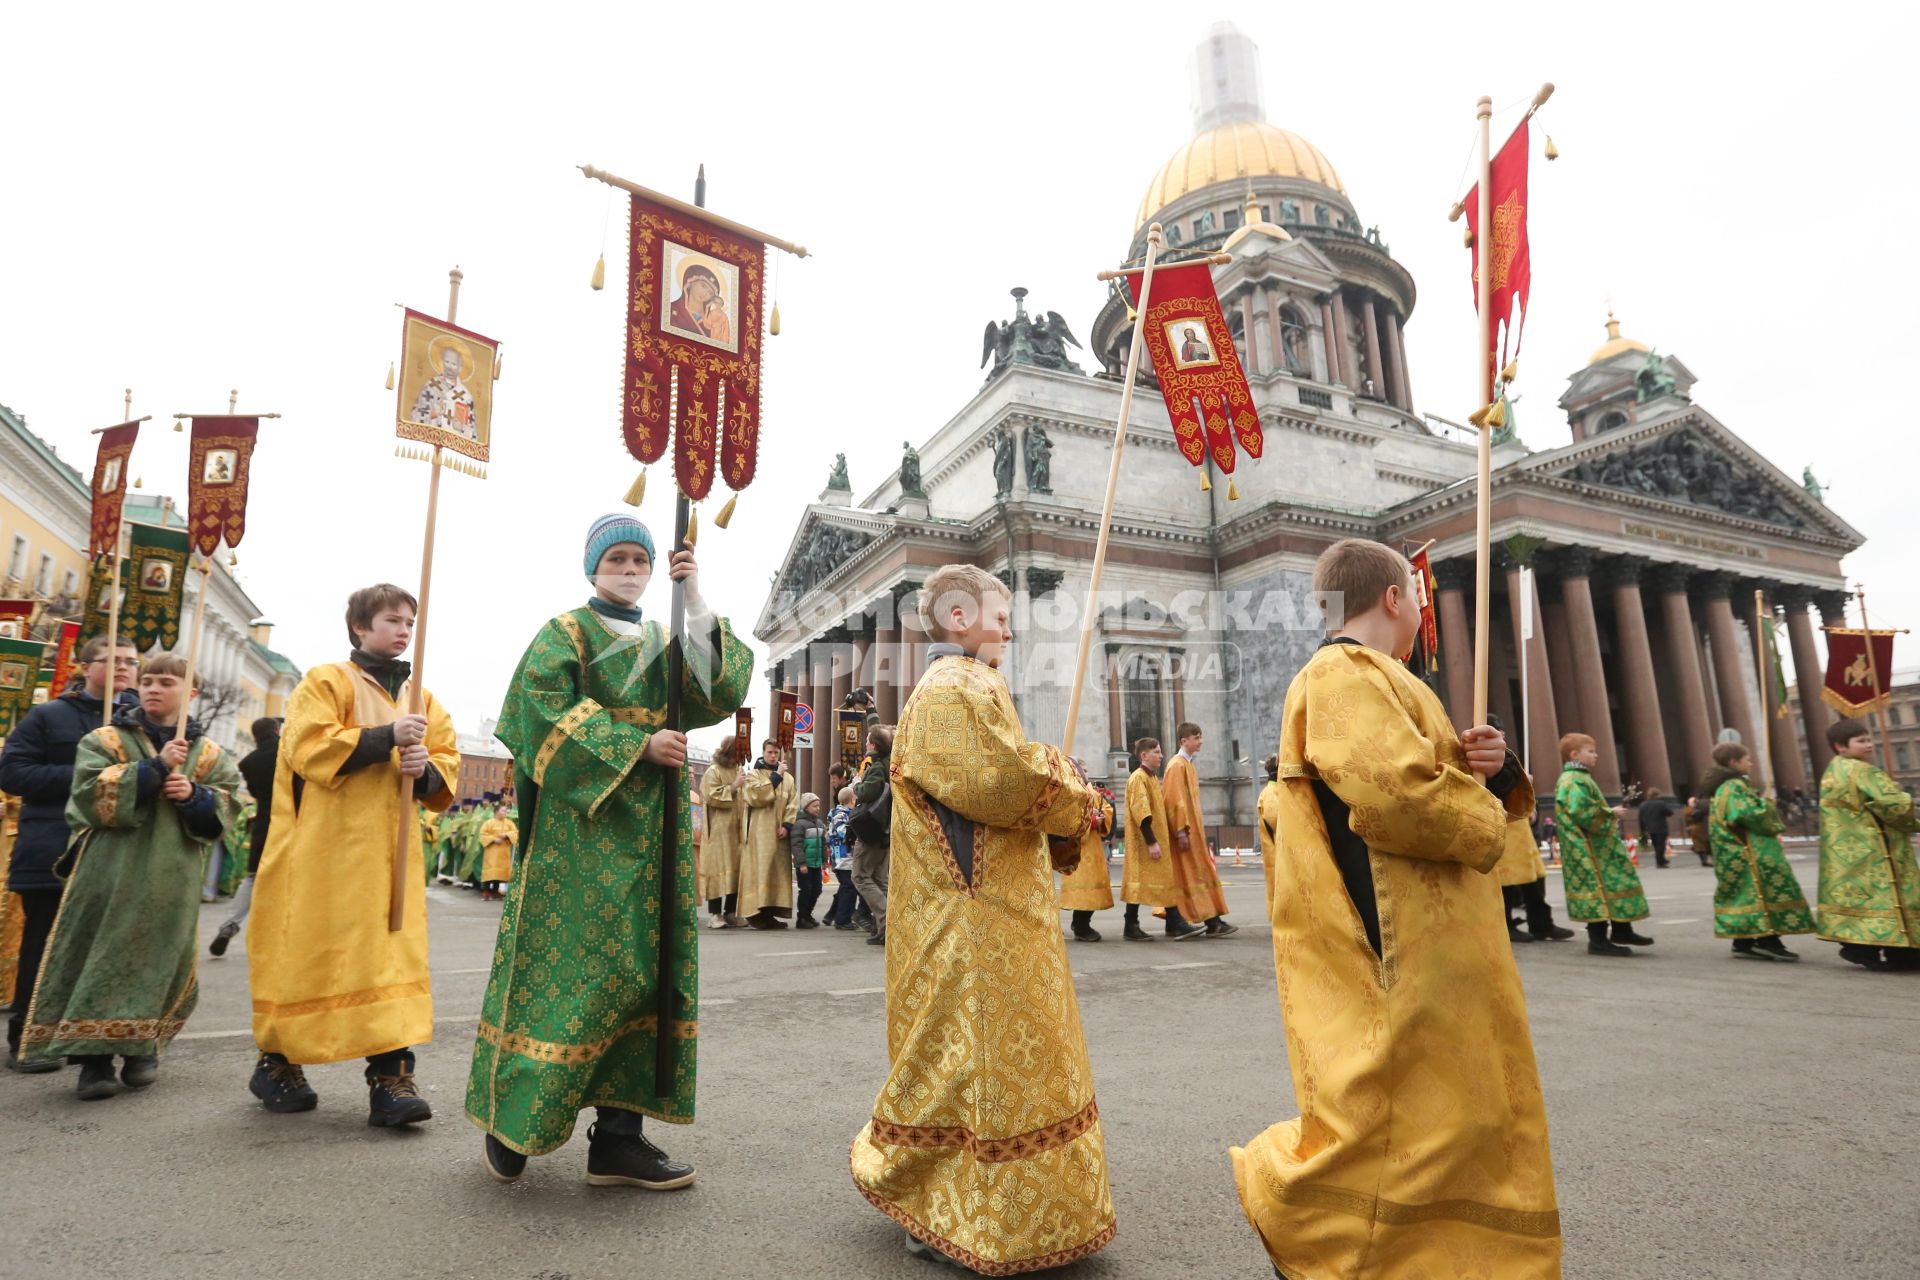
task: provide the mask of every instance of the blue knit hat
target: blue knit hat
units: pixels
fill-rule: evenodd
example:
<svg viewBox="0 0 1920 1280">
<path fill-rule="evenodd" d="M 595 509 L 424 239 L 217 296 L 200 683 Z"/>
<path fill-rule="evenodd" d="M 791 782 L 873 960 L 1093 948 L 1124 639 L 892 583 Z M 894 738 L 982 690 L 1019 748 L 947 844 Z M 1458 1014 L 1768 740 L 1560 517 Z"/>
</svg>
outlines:
<svg viewBox="0 0 1920 1280">
<path fill-rule="evenodd" d="M 621 543 L 636 543 L 644 548 L 651 563 L 657 559 L 653 540 L 645 525 L 631 515 L 615 512 L 599 518 L 591 525 L 587 535 L 585 550 L 585 575 L 590 578 L 594 576 L 601 558 L 610 547 Z"/>
</svg>

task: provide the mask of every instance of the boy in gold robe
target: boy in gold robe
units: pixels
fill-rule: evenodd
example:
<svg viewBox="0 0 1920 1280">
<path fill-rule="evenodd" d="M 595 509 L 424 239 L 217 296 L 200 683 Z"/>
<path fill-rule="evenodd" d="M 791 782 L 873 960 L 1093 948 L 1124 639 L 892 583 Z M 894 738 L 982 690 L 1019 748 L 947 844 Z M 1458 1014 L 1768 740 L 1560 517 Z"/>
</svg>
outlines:
<svg viewBox="0 0 1920 1280">
<path fill-rule="evenodd" d="M 511 818 L 501 796 L 493 793 L 488 799 L 500 802 L 500 807 L 481 826 L 479 837 L 482 848 L 482 899 L 502 900 L 502 886 L 512 879 L 512 852 L 518 837 L 517 823 Z"/>
<path fill-rule="evenodd" d="M 1276 1125 L 1231 1154 L 1242 1206 L 1284 1280 L 1398 1280 L 1418 1276 L 1542 1280 L 1560 1276 L 1561 1242 L 1544 1110 L 1519 977 L 1503 933 L 1499 887 L 1490 873 L 1501 856 L 1507 817 L 1533 809 L 1533 790 L 1498 730 L 1478 725 L 1458 738 L 1436 696 L 1393 658 L 1411 646 L 1421 617 L 1407 560 L 1383 544 L 1346 539 L 1324 552 L 1313 574 L 1315 593 L 1344 603 L 1344 618 L 1288 688 L 1279 747 L 1280 815 L 1271 915 L 1278 984 L 1299 1118 Z"/>
<path fill-rule="evenodd" d="M 1070 931 L 1077 941 L 1099 943 L 1103 936 L 1091 926 L 1095 911 L 1110 909 L 1113 905 L 1106 841 L 1113 827 L 1114 810 L 1110 794 L 1096 786 L 1097 808 L 1095 823 L 1081 839 L 1079 863 L 1061 878 L 1058 901 L 1060 908 L 1071 912 Z M 1084 762 L 1075 757 L 1074 765 L 1084 773 Z"/>
<path fill-rule="evenodd" d="M 1158 739 L 1142 737 L 1133 746 L 1137 767 L 1129 778 L 1125 794 L 1126 812 L 1122 896 L 1126 906 L 1124 939 L 1132 941 L 1152 941 L 1152 936 L 1139 925 L 1139 909 L 1142 905 L 1174 911 L 1179 891 L 1162 841 L 1171 842 L 1162 788 L 1157 776 L 1164 755 Z M 1203 934 L 1201 926 L 1182 924 L 1177 932 L 1169 922 L 1168 935 L 1176 939 Z"/>
<path fill-rule="evenodd" d="M 1054 909 L 1049 835 L 1077 842 L 1092 824 L 1097 795 L 1057 749 L 1026 740 L 998 662 L 1010 640 L 1008 592 L 995 578 L 972 565 L 947 565 L 931 574 L 923 590 L 922 616 L 936 644 L 899 720 L 891 757 L 892 813 L 887 931 L 887 1036 L 891 1072 L 850 1152 L 853 1181 L 867 1200 L 907 1229 L 910 1253 L 943 1256 L 982 1274 L 1009 1275 L 1063 1265 L 1102 1249 L 1115 1230 L 1102 1132 L 1073 983 Z"/>
<path fill-rule="evenodd" d="M 763 756 L 744 772 L 737 786 L 741 802 L 747 810 L 739 867 L 738 911 L 747 926 L 763 930 L 784 929 L 794 910 L 794 876 L 788 842 L 791 824 L 799 814 L 798 795 L 791 768 L 784 768 L 777 741 L 768 738 L 763 744 Z"/>
<path fill-rule="evenodd" d="M 1167 764 L 1163 784 L 1167 818 L 1172 841 L 1170 849 L 1172 870 L 1178 893 L 1177 904 L 1167 908 L 1166 926 L 1169 937 L 1188 937 L 1189 929 L 1204 923 L 1206 937 L 1227 937 L 1239 930 L 1226 921 L 1224 892 L 1207 841 L 1194 759 L 1203 747 L 1203 732 L 1197 724 L 1183 721 L 1176 730 L 1180 748 Z"/>
<path fill-rule="evenodd" d="M 318 1105 L 301 1066 L 365 1057 L 370 1095 L 369 1125 L 386 1127 L 419 1123 L 433 1114 L 413 1079 L 413 1046 L 431 1041 L 433 1019 L 424 892 L 407 892 L 400 931 L 389 931 L 392 857 L 402 820 L 399 779 L 412 777 L 416 799 L 428 809 L 445 812 L 457 791 L 460 756 L 451 717 L 429 692 L 423 697 L 424 714 L 409 713 L 411 665 L 400 658 L 411 642 L 418 605 L 410 593 L 386 583 L 353 592 L 345 613 L 352 649 L 349 661 L 311 668 L 290 696 L 274 783 L 269 834 L 255 881 L 249 944 L 254 1036 L 261 1053 L 249 1086 L 270 1112 L 296 1112 Z M 410 870 L 403 883 L 418 886 L 426 878 L 417 822 L 411 811 L 404 815 Z"/>
<path fill-rule="evenodd" d="M 737 738 L 724 738 L 716 747 L 699 784 L 705 825 L 705 840 L 701 850 L 701 893 L 707 900 L 708 928 L 715 929 L 746 927 L 737 912 L 739 881 L 747 812 L 741 793 L 741 755 Z"/>
</svg>

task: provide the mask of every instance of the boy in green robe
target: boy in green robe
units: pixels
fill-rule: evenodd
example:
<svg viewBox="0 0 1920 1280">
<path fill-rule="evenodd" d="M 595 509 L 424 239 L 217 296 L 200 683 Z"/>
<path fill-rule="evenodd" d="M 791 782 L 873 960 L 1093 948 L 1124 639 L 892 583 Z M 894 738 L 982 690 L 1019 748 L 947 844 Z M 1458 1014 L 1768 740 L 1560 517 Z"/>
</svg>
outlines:
<svg viewBox="0 0 1920 1280">
<path fill-rule="evenodd" d="M 583 566 L 596 591 L 585 605 L 546 622 L 524 655 L 510 685 L 496 733 L 514 754 L 522 845 L 503 911 L 465 1100 L 468 1117 L 485 1130 L 484 1156 L 490 1174 L 505 1182 L 521 1176 L 528 1156 L 548 1153 L 568 1141 L 582 1108 L 596 1107 L 587 1160 L 588 1182 L 666 1190 L 691 1184 L 695 1169 L 671 1159 L 642 1134 L 642 1116 L 684 1124 L 694 1119 L 697 1018 L 698 920 L 689 804 L 679 804 L 676 830 L 663 833 L 666 787 L 688 794 L 685 734 L 664 728 L 668 688 L 667 629 L 643 620 L 638 605 L 655 561 L 652 537 L 638 520 L 610 514 L 589 529 Z M 752 654 L 701 601 L 693 553 L 674 552 L 667 572 L 684 587 L 686 607 L 681 714 L 682 729 L 729 721 L 750 686 Z M 676 1071 L 670 1092 L 657 1092 L 656 1065 L 661 1035 L 669 1036 Z M 663 980 L 673 983 L 673 1020 L 660 1026 L 657 1000 Z M 659 973 L 661 936 L 671 940 L 673 973 Z M 662 857 L 673 857 L 672 897 L 663 896 Z"/>
<path fill-rule="evenodd" d="M 1619 827 L 1625 807 L 1610 807 L 1590 771 L 1599 758 L 1594 738 L 1571 732 L 1562 737 L 1559 745 L 1564 764 L 1555 792 L 1555 818 L 1562 849 L 1563 882 L 1570 918 L 1587 923 L 1590 954 L 1620 958 L 1633 955 L 1632 947 L 1653 945 L 1652 939 L 1635 931 L 1632 924 L 1650 914 L 1642 883 L 1626 851 Z"/>
<path fill-rule="evenodd" d="M 157 1078 L 158 1055 L 182 1027 L 197 1003 L 195 961 L 201 877 L 206 852 L 233 820 L 241 779 L 233 760 L 189 721 L 184 738 L 174 736 L 180 707 L 188 696 L 186 662 L 174 654 L 149 658 L 139 677 L 139 706 L 121 709 L 112 727 L 95 730 L 79 742 L 66 818 L 75 839 L 63 861 L 71 865 L 23 1034 L 23 1053 L 36 1058 L 66 1057 L 81 1067 L 76 1093 L 83 1100 L 107 1099 L 126 1087 L 145 1088 Z M 125 1063 L 116 1080 L 113 1056 Z"/>
<path fill-rule="evenodd" d="M 1732 954 L 1738 957 L 1795 962 L 1799 956 L 1787 949 L 1780 935 L 1814 932 L 1814 919 L 1778 838 L 1785 826 L 1773 800 L 1758 793 L 1746 778 L 1753 761 L 1746 745 L 1736 742 L 1717 745 L 1711 753 L 1715 763 L 1701 783 L 1700 794 L 1709 797 L 1709 832 L 1716 878 L 1715 905 L 1715 935 L 1732 939 Z"/>
<path fill-rule="evenodd" d="M 1846 718 L 1829 726 L 1828 736 L 1835 753 L 1821 782 L 1818 937 L 1840 944 L 1840 957 L 1868 969 L 1920 969 L 1920 877 L 1911 839 L 1920 826 L 1913 797 L 1873 762 L 1874 742 L 1864 722 Z"/>
</svg>

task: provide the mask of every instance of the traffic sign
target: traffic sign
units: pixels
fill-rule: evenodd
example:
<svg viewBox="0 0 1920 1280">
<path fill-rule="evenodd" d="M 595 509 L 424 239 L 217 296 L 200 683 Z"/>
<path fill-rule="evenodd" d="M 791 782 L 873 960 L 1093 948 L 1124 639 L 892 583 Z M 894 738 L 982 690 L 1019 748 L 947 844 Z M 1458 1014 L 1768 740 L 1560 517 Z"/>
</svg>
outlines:
<svg viewBox="0 0 1920 1280">
<path fill-rule="evenodd" d="M 812 709 L 808 704 L 800 703 L 795 708 L 793 724 L 794 728 L 794 736 L 793 745 L 797 748 L 811 749 L 813 745 L 813 734 L 814 714 Z"/>
</svg>

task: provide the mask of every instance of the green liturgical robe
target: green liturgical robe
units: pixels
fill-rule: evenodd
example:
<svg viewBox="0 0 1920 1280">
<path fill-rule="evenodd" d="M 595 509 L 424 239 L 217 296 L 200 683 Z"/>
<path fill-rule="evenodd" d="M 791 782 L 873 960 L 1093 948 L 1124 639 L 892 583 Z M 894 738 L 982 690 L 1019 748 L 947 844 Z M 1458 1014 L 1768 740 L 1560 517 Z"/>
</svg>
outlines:
<svg viewBox="0 0 1920 1280">
<path fill-rule="evenodd" d="M 1578 921 L 1637 921 L 1650 914 L 1638 872 L 1627 855 L 1617 819 L 1600 788 L 1583 765 L 1568 762 L 1557 783 L 1555 797 L 1555 819 L 1561 845 L 1564 886 L 1569 916 Z"/>
<path fill-rule="evenodd" d="M 1920 827 L 1913 797 L 1900 789 L 1886 772 L 1870 763 L 1836 755 L 1822 779 L 1820 803 L 1819 937 L 1833 942 L 1878 947 L 1920 947 L 1920 872 L 1917 868 L 1911 837 Z"/>
<path fill-rule="evenodd" d="M 496 733 L 515 755 L 523 847 L 506 899 L 465 1099 L 468 1117 L 512 1149 L 537 1156 L 566 1143 L 584 1106 L 610 1106 L 681 1124 L 693 1121 L 696 1073 L 698 924 L 688 774 L 641 761 L 648 739 L 664 722 L 667 693 L 665 630 L 659 623 L 627 624 L 582 607 L 549 621 L 533 640 L 512 680 Z M 689 619 L 690 634 L 681 705 L 683 730 L 729 720 L 749 690 L 753 657 L 724 620 Z M 683 798 L 669 855 L 675 858 L 673 901 L 661 901 L 663 802 L 670 779 Z M 667 1028 L 657 1022 L 658 954 L 662 928 L 673 931 L 675 1018 Z M 656 1094 L 657 1035 L 674 1038 L 677 1072 L 671 1096 Z"/>
<path fill-rule="evenodd" d="M 1714 793 L 1709 813 L 1710 835 L 1716 881 L 1714 904 L 1716 936 L 1729 938 L 1750 938 L 1814 932 L 1814 919 L 1777 836 L 1785 827 L 1772 801 L 1759 795 L 1744 777 L 1733 777 L 1722 783 Z"/>
<path fill-rule="evenodd" d="M 157 754 L 144 731 L 116 726 L 91 732 L 78 746 L 66 820 L 75 837 L 70 871 L 23 1033 L 23 1052 L 34 1057 L 100 1055 L 155 1056 L 177 1035 L 196 1005 L 197 922 L 207 849 L 233 821 L 243 780 L 229 755 L 195 730 L 183 772 L 211 797 L 207 820 L 220 826 L 203 839 L 188 833 L 179 808 L 160 794 L 158 777 L 144 776 L 140 761 Z"/>
</svg>

